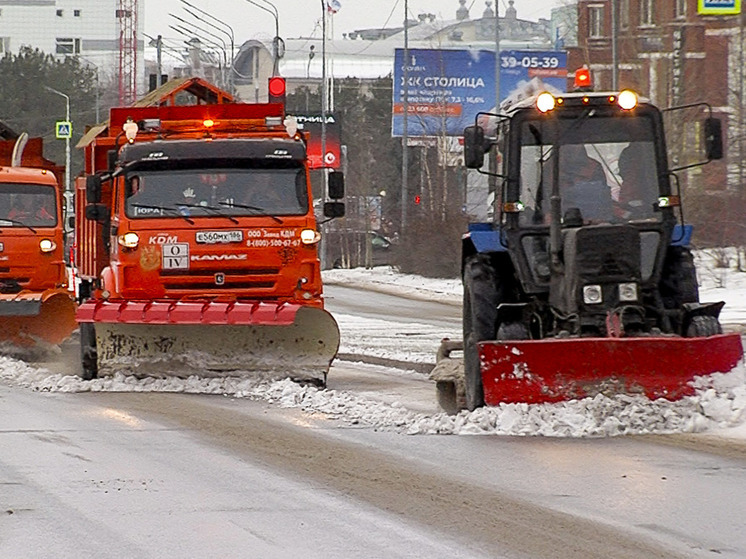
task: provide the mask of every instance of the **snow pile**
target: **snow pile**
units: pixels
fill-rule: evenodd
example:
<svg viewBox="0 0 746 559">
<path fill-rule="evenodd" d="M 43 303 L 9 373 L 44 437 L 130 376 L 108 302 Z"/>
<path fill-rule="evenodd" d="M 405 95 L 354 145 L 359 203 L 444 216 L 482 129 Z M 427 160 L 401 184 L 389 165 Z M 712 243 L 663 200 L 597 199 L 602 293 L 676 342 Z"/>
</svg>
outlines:
<svg viewBox="0 0 746 559">
<path fill-rule="evenodd" d="M 62 392 L 172 392 L 227 395 L 232 397 L 262 400 L 284 407 L 299 408 L 307 412 L 320 413 L 344 423 L 410 434 L 478 434 L 565 437 L 598 437 L 639 434 L 686 432 L 699 432 L 738 425 L 746 421 L 746 368 L 742 363 L 732 372 L 699 379 L 696 395 L 673 402 L 662 399 L 652 401 L 640 396 L 597 397 L 563 403 L 538 405 L 510 404 L 483 408 L 472 412 L 464 411 L 454 416 L 438 413 L 430 415 L 414 412 L 397 403 L 390 404 L 344 392 L 299 385 L 289 380 L 269 382 L 237 377 L 221 378 L 203 378 L 195 376 L 187 378 L 142 379 L 119 375 L 85 382 L 78 377 L 55 374 L 9 358 L 0 358 L 0 382 L 37 391 Z"/>
</svg>

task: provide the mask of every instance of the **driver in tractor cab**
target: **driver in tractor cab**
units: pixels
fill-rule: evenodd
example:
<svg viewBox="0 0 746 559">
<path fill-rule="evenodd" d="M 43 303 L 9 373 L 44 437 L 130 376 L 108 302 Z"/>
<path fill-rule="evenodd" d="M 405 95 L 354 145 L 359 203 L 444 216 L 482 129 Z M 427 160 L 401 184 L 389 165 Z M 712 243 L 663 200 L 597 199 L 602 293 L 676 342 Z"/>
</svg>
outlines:
<svg viewBox="0 0 746 559">
<path fill-rule="evenodd" d="M 613 202 L 610 189 L 606 180 L 606 176 L 601 163 L 589 156 L 583 144 L 565 144 L 560 147 L 559 176 L 559 185 L 562 202 L 562 209 L 563 221 L 573 214 L 567 212 L 573 207 L 580 211 L 580 217 L 584 220 L 591 220 L 603 222 L 610 222 L 613 217 Z"/>
<path fill-rule="evenodd" d="M 631 142 L 621 153 L 618 160 L 619 175 L 622 179 L 620 187 L 618 206 L 615 211 L 616 215 L 624 220 L 645 219 L 654 217 L 654 205 L 657 200 L 657 193 L 658 189 L 654 170 L 656 165 L 652 159 L 651 151 L 638 142 Z"/>
</svg>

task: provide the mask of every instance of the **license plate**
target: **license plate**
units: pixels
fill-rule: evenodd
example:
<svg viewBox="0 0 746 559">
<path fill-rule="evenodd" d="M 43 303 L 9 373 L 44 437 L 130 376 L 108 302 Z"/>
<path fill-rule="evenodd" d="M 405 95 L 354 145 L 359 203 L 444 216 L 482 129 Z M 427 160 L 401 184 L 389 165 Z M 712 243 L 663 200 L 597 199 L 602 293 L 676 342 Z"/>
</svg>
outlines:
<svg viewBox="0 0 746 559">
<path fill-rule="evenodd" d="M 196 233 L 196 242 L 200 243 L 211 244 L 243 242 L 243 235 L 242 231 L 200 231 Z"/>
</svg>

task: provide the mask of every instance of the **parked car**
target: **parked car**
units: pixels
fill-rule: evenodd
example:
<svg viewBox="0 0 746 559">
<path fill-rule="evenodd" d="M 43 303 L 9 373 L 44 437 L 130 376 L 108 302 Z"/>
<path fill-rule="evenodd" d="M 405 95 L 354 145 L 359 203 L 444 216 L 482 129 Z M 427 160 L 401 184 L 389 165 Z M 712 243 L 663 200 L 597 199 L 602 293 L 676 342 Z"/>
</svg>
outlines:
<svg viewBox="0 0 746 559">
<path fill-rule="evenodd" d="M 390 239 L 375 231 L 336 230 L 325 233 L 325 237 L 328 243 L 327 250 L 334 268 L 352 268 L 366 266 L 379 266 L 390 265 L 392 261 L 393 243 Z M 370 249 L 370 262 L 366 262 L 368 245 Z"/>
</svg>

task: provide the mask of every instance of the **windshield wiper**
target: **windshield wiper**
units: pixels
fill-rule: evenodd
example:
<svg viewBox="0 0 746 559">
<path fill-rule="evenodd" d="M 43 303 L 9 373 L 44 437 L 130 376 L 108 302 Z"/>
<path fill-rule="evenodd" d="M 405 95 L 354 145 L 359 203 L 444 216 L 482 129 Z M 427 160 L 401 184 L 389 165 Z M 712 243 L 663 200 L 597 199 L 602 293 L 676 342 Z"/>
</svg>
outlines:
<svg viewBox="0 0 746 559">
<path fill-rule="evenodd" d="M 164 206 L 154 205 L 135 203 L 131 203 L 130 206 L 133 207 L 149 209 L 154 209 L 169 212 L 177 215 L 181 217 L 186 220 L 189 224 L 193 225 L 194 221 L 188 216 L 180 212 L 177 208 Z"/>
<path fill-rule="evenodd" d="M 212 214 L 227 218 L 235 224 L 239 224 L 239 221 L 234 217 L 230 215 L 224 214 L 220 209 L 213 206 L 202 205 L 185 203 L 177 203 L 177 206 L 182 206 L 190 208 L 203 209 L 209 210 L 214 213 Z"/>
<path fill-rule="evenodd" d="M 33 233 L 35 234 L 38 232 L 33 227 L 21 221 L 16 220 L 9 218 L 1 218 L 0 222 L 8 222 L 12 224 L 13 225 L 18 225 L 24 227 L 28 229 Z"/>
<path fill-rule="evenodd" d="M 234 207 L 251 210 L 257 212 L 262 215 L 269 217 L 276 221 L 278 223 L 282 224 L 283 220 L 276 216 L 270 213 L 265 209 L 260 207 L 249 205 L 242 204 L 238 203 L 232 203 L 221 201 L 218 205 L 229 207 Z"/>
</svg>

